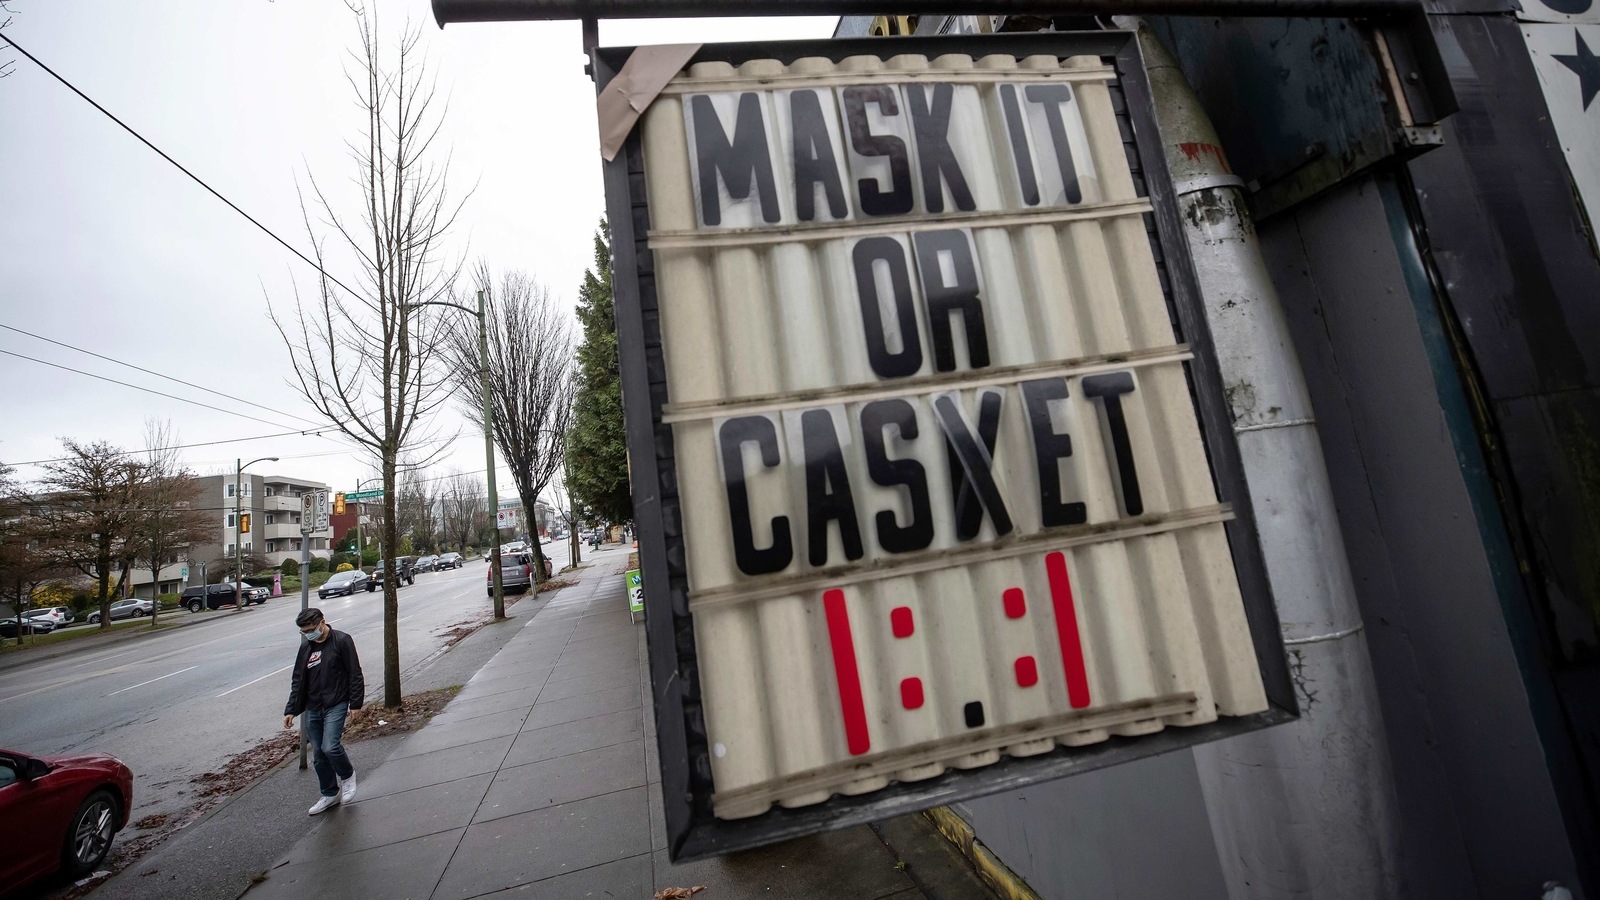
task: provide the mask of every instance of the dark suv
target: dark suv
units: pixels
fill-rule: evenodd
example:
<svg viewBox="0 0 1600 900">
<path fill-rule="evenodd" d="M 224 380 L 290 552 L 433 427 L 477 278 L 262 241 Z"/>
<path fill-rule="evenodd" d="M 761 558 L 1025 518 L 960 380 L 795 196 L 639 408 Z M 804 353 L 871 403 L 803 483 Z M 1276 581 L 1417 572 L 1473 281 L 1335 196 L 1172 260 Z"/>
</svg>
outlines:
<svg viewBox="0 0 1600 900">
<path fill-rule="evenodd" d="M 213 584 L 186 588 L 182 593 L 180 602 L 183 607 L 197 613 L 205 609 L 217 609 L 235 604 L 236 594 L 233 584 Z M 242 601 L 242 605 L 248 605 L 252 602 L 247 595 Z M 253 602 L 264 602 L 262 599 Z"/>
<path fill-rule="evenodd" d="M 397 587 L 414 583 L 415 574 L 414 557 L 405 556 L 395 558 L 395 564 L 398 574 Z M 385 561 L 380 560 L 375 566 L 366 585 L 367 592 L 372 592 L 378 589 L 383 583 L 385 576 Z"/>
</svg>

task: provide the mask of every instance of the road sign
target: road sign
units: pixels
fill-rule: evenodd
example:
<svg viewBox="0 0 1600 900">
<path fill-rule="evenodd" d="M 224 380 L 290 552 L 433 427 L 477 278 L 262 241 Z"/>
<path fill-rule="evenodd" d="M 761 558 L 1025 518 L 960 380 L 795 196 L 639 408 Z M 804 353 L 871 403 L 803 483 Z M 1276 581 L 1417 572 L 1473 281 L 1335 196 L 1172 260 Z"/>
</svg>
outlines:
<svg viewBox="0 0 1600 900">
<path fill-rule="evenodd" d="M 345 501 L 350 502 L 365 501 L 382 499 L 385 493 L 383 489 L 374 489 L 365 491 L 349 492 L 345 493 Z"/>
<path fill-rule="evenodd" d="M 306 492 L 301 495 L 302 503 L 300 523 L 300 531 L 303 537 L 311 534 L 316 530 L 317 506 L 316 492 Z"/>
<path fill-rule="evenodd" d="M 496 513 L 496 518 L 497 528 L 514 528 L 517 523 L 516 509 L 499 509 Z"/>
<path fill-rule="evenodd" d="M 317 500 L 316 504 L 315 531 L 325 531 L 330 527 L 331 501 L 330 491 L 320 490 L 315 492 Z"/>
<path fill-rule="evenodd" d="M 707 45 L 661 90 L 606 173 L 617 276 L 618 329 L 643 569 L 667 601 L 647 625 L 661 730 L 670 847 L 675 858 L 729 850 L 1084 770 L 1083 755 L 1118 762 L 1289 718 L 1294 705 L 1280 654 L 1256 655 L 1278 636 L 1254 534 L 1235 519 L 1232 502 L 1247 495 L 1174 208 L 1137 50 L 1128 36 L 885 40 L 881 60 L 842 60 L 839 44 L 785 45 L 780 62 L 766 45 Z M 601 91 L 631 51 L 599 51 Z"/>
<path fill-rule="evenodd" d="M 625 575 L 629 601 L 630 621 L 634 621 L 635 616 L 644 614 L 644 591 L 642 585 L 642 574 L 640 569 L 627 570 Z"/>
</svg>

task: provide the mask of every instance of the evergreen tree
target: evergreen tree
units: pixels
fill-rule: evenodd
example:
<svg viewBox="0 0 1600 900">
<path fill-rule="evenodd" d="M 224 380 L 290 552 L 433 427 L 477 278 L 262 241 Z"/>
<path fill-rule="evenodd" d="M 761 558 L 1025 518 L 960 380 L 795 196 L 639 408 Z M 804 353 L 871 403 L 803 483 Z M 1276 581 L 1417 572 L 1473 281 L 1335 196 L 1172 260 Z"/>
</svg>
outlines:
<svg viewBox="0 0 1600 900">
<path fill-rule="evenodd" d="M 571 430 L 568 441 L 572 503 L 579 514 L 616 523 L 630 520 L 632 515 L 613 299 L 610 239 L 607 223 L 602 219 L 595 237 L 595 266 L 586 272 L 579 293 L 577 313 L 582 330 L 582 342 L 577 351 L 578 377 Z"/>
</svg>

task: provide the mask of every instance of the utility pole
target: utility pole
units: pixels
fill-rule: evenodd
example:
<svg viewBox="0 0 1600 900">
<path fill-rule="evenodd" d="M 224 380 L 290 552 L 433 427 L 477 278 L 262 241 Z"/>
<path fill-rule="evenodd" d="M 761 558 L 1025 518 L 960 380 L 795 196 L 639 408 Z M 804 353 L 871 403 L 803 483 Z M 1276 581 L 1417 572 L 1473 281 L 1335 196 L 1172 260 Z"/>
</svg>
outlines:
<svg viewBox="0 0 1600 900">
<path fill-rule="evenodd" d="M 322 508 L 317 500 L 313 499 L 312 504 L 302 503 L 301 524 L 301 557 L 300 564 L 301 608 L 303 612 L 309 607 L 309 599 L 310 555 L 309 551 L 310 537 L 318 524 L 315 510 Z M 307 770 L 307 732 L 305 714 L 300 715 L 299 770 Z M 315 498 L 316 491 L 306 495 Z M 308 516 L 307 509 L 312 510 Z"/>
<path fill-rule="evenodd" d="M 234 573 L 235 595 L 235 612 L 243 612 L 242 598 L 242 498 L 243 492 L 242 473 L 245 468 L 258 462 L 267 461 L 279 461 L 278 457 L 266 457 L 253 460 L 249 463 L 244 463 L 236 457 L 235 503 L 235 569 Z"/>
<path fill-rule="evenodd" d="M 445 301 L 429 301 L 408 305 L 414 307 L 432 305 L 449 307 L 475 314 L 478 322 L 480 359 L 479 368 L 486 463 L 486 475 L 490 515 L 496 518 L 495 539 L 490 560 L 494 615 L 497 620 L 505 618 L 504 594 L 501 569 L 500 539 L 498 525 L 498 494 L 496 482 L 496 467 L 493 436 L 492 417 L 493 404 L 490 379 L 485 292 L 478 290 L 476 310 L 459 304 Z"/>
<path fill-rule="evenodd" d="M 497 491 L 495 458 L 492 425 L 492 401 L 484 291 L 478 290 L 477 295 L 478 306 L 476 312 L 479 328 L 480 370 L 485 448 L 487 469 L 486 476 L 489 503 L 496 522 L 496 538 L 493 546 L 491 564 L 494 616 L 497 620 L 505 618 L 505 610 L 498 525 L 499 500 Z"/>
</svg>

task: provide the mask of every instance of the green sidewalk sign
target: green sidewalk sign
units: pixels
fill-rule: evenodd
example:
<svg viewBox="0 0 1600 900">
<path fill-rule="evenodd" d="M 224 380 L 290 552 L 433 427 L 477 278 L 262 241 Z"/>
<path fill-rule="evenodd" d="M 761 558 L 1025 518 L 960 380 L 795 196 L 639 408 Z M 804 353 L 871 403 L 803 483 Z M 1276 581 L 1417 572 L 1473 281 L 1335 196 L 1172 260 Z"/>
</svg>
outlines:
<svg viewBox="0 0 1600 900">
<path fill-rule="evenodd" d="M 642 572 L 638 569 L 628 570 L 625 574 L 629 599 L 630 621 L 633 621 L 636 615 L 642 616 L 644 609 L 644 594 L 642 586 Z"/>
</svg>

